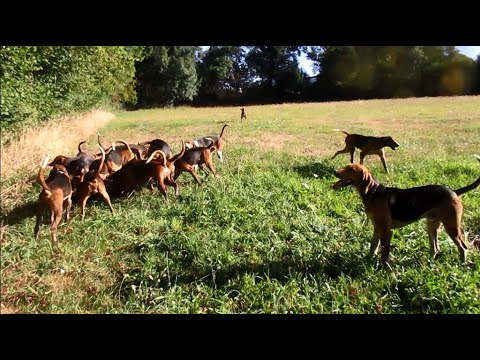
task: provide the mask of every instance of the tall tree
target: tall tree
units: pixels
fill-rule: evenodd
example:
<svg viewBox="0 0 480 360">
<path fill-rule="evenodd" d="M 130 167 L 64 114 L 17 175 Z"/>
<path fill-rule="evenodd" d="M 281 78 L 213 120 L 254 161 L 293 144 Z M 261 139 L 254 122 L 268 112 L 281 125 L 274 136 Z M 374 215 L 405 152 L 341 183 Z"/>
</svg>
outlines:
<svg viewBox="0 0 480 360">
<path fill-rule="evenodd" d="M 480 96 L 480 55 L 477 56 L 476 64 L 476 68 L 475 70 L 476 74 L 476 78 L 475 85 L 473 93 L 475 94 L 479 94 Z"/>
<path fill-rule="evenodd" d="M 249 72 L 245 60 L 246 48 L 237 46 L 211 46 L 198 61 L 198 75 L 201 82 L 197 101 L 202 102 L 234 101 L 234 98 L 240 97 L 247 87 L 249 80 Z"/>
<path fill-rule="evenodd" d="M 271 101 L 290 101 L 298 99 L 300 97 L 305 75 L 299 68 L 298 59 L 301 49 L 299 46 L 257 46 L 251 48 L 246 57 L 246 61 L 258 83 L 260 88 L 260 94 Z"/>
<path fill-rule="evenodd" d="M 136 88 L 139 100 L 139 105 L 144 107 L 159 106 L 171 106 L 181 104 L 192 100 L 197 93 L 198 89 L 198 83 L 196 67 L 196 53 L 200 47 L 190 46 L 154 46 L 152 47 L 147 47 L 145 60 L 137 65 L 137 84 Z"/>
</svg>

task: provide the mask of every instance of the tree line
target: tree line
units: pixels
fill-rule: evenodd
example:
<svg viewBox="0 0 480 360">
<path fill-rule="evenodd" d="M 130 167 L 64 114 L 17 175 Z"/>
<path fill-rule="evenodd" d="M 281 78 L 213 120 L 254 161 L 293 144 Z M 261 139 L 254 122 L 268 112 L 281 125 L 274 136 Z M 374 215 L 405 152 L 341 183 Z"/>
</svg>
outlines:
<svg viewBox="0 0 480 360">
<path fill-rule="evenodd" d="M 122 106 L 129 109 L 184 105 L 204 106 L 317 101 L 480 94 L 480 56 L 476 61 L 462 54 L 454 46 L 211 46 L 207 48 L 191 46 L 113 46 L 103 47 L 81 46 L 26 46 L 22 47 L 2 46 L 0 50 L 1 113 L 3 129 L 8 131 L 22 128 L 52 117 L 102 106 Z M 299 57 L 302 53 L 313 63 L 314 75 L 310 76 L 299 66 Z"/>
</svg>

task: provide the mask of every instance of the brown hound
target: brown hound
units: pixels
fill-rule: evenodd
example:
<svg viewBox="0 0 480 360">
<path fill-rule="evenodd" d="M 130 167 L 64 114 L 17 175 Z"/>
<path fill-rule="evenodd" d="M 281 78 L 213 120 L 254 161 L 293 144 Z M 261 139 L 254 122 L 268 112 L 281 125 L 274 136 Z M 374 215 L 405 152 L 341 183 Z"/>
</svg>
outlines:
<svg viewBox="0 0 480 360">
<path fill-rule="evenodd" d="M 63 213 L 63 206 L 66 205 L 66 216 L 67 222 L 70 218 L 70 211 L 72 202 L 71 198 L 72 194 L 72 187 L 68 173 L 64 165 L 60 164 L 54 164 L 52 169 L 46 181 L 45 179 L 44 172 L 48 162 L 48 156 L 46 156 L 38 173 L 38 180 L 43 189 L 39 196 L 39 205 L 37 211 L 37 217 L 34 232 L 35 237 L 38 241 L 40 227 L 44 212 L 48 206 L 51 212 L 51 224 L 50 228 L 53 243 L 56 244 L 57 240 L 57 235 L 56 235 L 58 224 L 60 223 Z"/>
<path fill-rule="evenodd" d="M 163 155 L 163 163 L 158 161 L 157 159 L 151 162 L 154 156 L 150 156 L 150 157 L 146 162 L 148 165 L 149 163 L 153 166 L 151 170 L 152 175 L 152 179 L 156 181 L 158 188 L 162 193 L 166 200 L 168 200 L 167 189 L 165 185 L 168 185 L 173 187 L 175 191 L 175 196 L 178 196 L 179 190 L 178 184 L 174 180 L 173 176 L 175 172 L 175 165 L 176 161 L 182 157 L 185 152 L 185 144 L 182 140 L 182 149 L 180 153 L 170 158 L 166 158 L 166 154 Z M 153 192 L 153 183 L 150 183 L 150 187 Z"/>
<path fill-rule="evenodd" d="M 204 137 L 194 140 L 190 141 L 185 144 L 187 149 L 198 147 L 206 147 L 210 144 L 210 140 L 214 142 L 213 144 L 216 149 L 217 155 L 220 161 L 223 162 L 223 153 L 224 143 L 223 136 L 225 128 L 229 126 L 227 123 L 222 128 L 220 135 L 212 135 Z"/>
<path fill-rule="evenodd" d="M 202 147 L 194 148 L 187 150 L 175 163 L 175 172 L 174 179 L 175 181 L 182 172 L 189 172 L 200 185 L 201 181 L 196 172 L 195 169 L 196 166 L 202 166 L 203 169 L 205 164 L 216 177 L 217 173 L 213 165 L 212 158 L 212 153 L 215 149 L 213 140 L 210 140 L 210 144 L 206 147 Z"/>
<path fill-rule="evenodd" d="M 459 196 L 480 186 L 480 177 L 473 183 L 457 190 L 452 190 L 446 186 L 438 185 L 431 185 L 402 189 L 383 186 L 374 178 L 365 166 L 356 163 L 335 171 L 335 176 L 341 179 L 332 186 L 336 190 L 350 185 L 356 188 L 361 197 L 365 207 L 366 214 L 372 222 L 374 227 L 374 233 L 370 248 L 370 255 L 375 255 L 381 244 L 381 259 L 384 264 L 388 261 L 390 249 L 390 242 L 392 235 L 392 229 L 399 228 L 423 218 L 427 218 L 427 223 L 431 256 L 435 259 L 439 255 L 438 232 L 439 227 L 443 223 L 446 231 L 457 247 L 462 261 L 466 261 L 467 247 L 464 241 L 461 220 L 463 210 L 462 203 Z"/>
<path fill-rule="evenodd" d="M 106 189 L 104 181 L 100 175 L 100 172 L 103 167 L 105 159 L 105 152 L 103 148 L 99 146 L 102 156 L 100 160 L 95 160 L 89 168 L 96 170 L 90 170 L 84 177 L 84 181 L 78 184 L 77 189 L 74 195 L 75 200 L 81 205 L 82 213 L 81 217 L 84 221 L 85 213 L 85 209 L 88 198 L 93 194 L 100 194 L 109 207 L 112 214 L 114 212 L 109 195 Z"/>
</svg>

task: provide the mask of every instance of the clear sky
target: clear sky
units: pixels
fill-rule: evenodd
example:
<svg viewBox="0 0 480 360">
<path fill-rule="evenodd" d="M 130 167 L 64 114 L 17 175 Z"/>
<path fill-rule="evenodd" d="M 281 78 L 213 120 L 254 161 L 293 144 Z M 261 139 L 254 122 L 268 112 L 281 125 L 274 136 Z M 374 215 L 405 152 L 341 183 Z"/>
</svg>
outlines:
<svg viewBox="0 0 480 360">
<path fill-rule="evenodd" d="M 480 46 L 456 46 L 457 49 L 463 54 L 470 57 L 475 60 L 480 53 Z M 312 62 L 306 58 L 304 54 L 302 54 L 302 55 L 299 59 L 299 64 L 302 69 L 310 76 L 314 75 L 311 64 L 312 64 Z"/>
</svg>

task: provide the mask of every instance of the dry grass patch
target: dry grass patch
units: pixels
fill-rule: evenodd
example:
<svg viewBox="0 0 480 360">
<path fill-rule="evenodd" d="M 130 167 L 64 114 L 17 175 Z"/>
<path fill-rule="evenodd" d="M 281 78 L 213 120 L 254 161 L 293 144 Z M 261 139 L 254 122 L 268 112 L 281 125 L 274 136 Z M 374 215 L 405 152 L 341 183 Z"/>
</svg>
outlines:
<svg viewBox="0 0 480 360">
<path fill-rule="evenodd" d="M 19 136 L 18 140 L 4 147 L 2 139 L 1 160 L 1 177 L 3 181 L 20 172 L 32 172 L 36 170 L 42 157 L 47 154 L 53 157 L 60 154 L 68 156 L 76 154 L 78 143 L 86 139 L 95 134 L 96 130 L 102 127 L 110 120 L 114 117 L 114 114 L 103 110 L 94 110 L 89 113 L 59 118 L 58 120 L 50 122 L 41 128 L 27 129 Z M 4 193 L 2 188 L 2 198 Z"/>
</svg>

